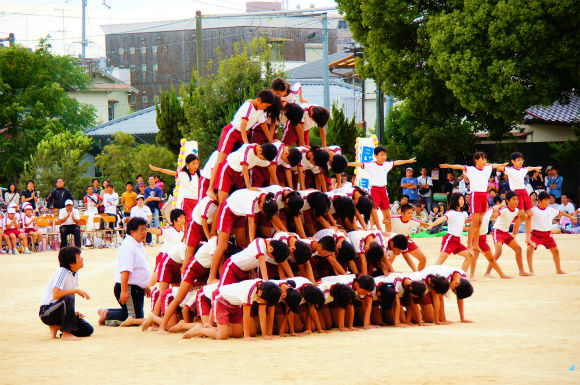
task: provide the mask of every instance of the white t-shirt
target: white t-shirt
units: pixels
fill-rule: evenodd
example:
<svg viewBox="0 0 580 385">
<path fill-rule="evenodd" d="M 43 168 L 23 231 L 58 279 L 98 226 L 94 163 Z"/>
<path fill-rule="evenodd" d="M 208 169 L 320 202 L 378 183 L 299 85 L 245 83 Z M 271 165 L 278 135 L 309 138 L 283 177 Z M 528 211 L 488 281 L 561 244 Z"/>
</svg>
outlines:
<svg viewBox="0 0 580 385">
<path fill-rule="evenodd" d="M 493 214 L 493 208 L 489 208 L 485 213 L 482 218 L 482 221 L 479 234 L 481 235 L 479 236 L 487 234 L 489 227 L 489 223 Z"/>
<path fill-rule="evenodd" d="M 369 174 L 369 189 L 372 187 L 383 187 L 387 185 L 387 173 L 394 167 L 394 162 L 390 161 L 386 161 L 380 166 L 376 161 L 372 161 L 374 162 L 363 163 L 363 167 Z"/>
<path fill-rule="evenodd" d="M 512 191 L 520 190 L 525 189 L 525 178 L 528 171 L 528 167 L 523 167 L 519 169 L 512 167 L 506 166 L 504 172 L 508 177 L 509 186 Z"/>
<path fill-rule="evenodd" d="M 104 193 L 103 196 L 104 207 L 104 212 L 108 214 L 116 214 L 116 208 L 118 204 L 119 200 L 119 197 L 117 193 L 114 192 L 111 194 Z"/>
<path fill-rule="evenodd" d="M 202 266 L 206 268 L 210 268 L 212 261 L 212 257 L 216 249 L 217 249 L 218 237 L 214 237 L 197 249 L 197 250 L 193 258 Z"/>
<path fill-rule="evenodd" d="M 471 193 L 476 192 L 486 192 L 489 178 L 494 167 L 490 164 L 487 164 L 483 169 L 479 169 L 474 166 L 465 166 L 465 171 L 468 177 L 470 184 L 470 189 Z"/>
<path fill-rule="evenodd" d="M 60 224 L 61 226 L 64 225 L 72 225 L 76 224 L 73 219 L 73 216 L 76 220 L 80 220 L 80 216 L 79 211 L 75 208 L 72 209 L 72 214 L 68 217 L 66 221 Z M 61 220 L 65 218 L 68 214 L 68 213 L 65 208 L 63 208 L 59 210 L 59 220 Z"/>
<path fill-rule="evenodd" d="M 460 273 L 461 276 L 465 278 L 467 275 L 462 269 L 450 266 L 444 265 L 434 265 L 424 268 L 420 273 L 424 274 L 425 277 L 430 274 L 437 275 L 444 277 L 449 280 L 456 273 Z"/>
<path fill-rule="evenodd" d="M 308 104 L 304 103 L 306 104 L 301 104 L 302 107 L 304 112 L 302 121 L 305 133 L 309 131 L 312 128 L 317 125 L 315 121 L 310 117 L 309 112 L 312 107 L 317 106 L 313 104 Z"/>
<path fill-rule="evenodd" d="M 258 279 L 253 279 L 227 285 L 224 285 L 219 288 L 219 295 L 221 296 L 231 304 L 237 306 L 246 305 L 250 305 L 258 300 L 258 285 L 264 280 Z"/>
<path fill-rule="evenodd" d="M 428 176 L 425 179 L 422 175 L 417 178 L 418 182 L 418 183 L 423 185 L 427 184 L 432 187 L 433 185 L 432 178 Z M 429 189 L 428 193 L 424 194 L 422 194 L 418 193 L 419 196 L 424 197 L 430 197 L 431 195 L 431 189 Z"/>
<path fill-rule="evenodd" d="M 176 179 L 179 183 L 179 199 L 187 198 L 197 200 L 199 191 L 199 178 L 197 173 L 192 173 L 190 181 L 190 176 L 184 171 L 178 171 Z"/>
<path fill-rule="evenodd" d="M 40 302 L 40 306 L 49 305 L 57 301 L 53 296 L 53 289 L 56 287 L 62 290 L 73 290 L 79 286 L 78 279 L 78 275 L 67 269 L 63 267 L 61 267 L 55 271 L 52 276 L 44 291 Z"/>
<path fill-rule="evenodd" d="M 231 124 L 236 130 L 241 131 L 241 125 L 243 120 L 247 120 L 246 130 L 248 130 L 254 126 L 254 125 L 264 123 L 265 119 L 264 111 L 256 109 L 254 105 L 250 101 L 246 101 L 238 110 L 234 116 Z"/>
<path fill-rule="evenodd" d="M 193 308 L 194 305 L 197 297 L 198 289 L 194 289 L 189 291 L 184 299 L 180 304 L 179 306 L 184 307 Z M 172 287 L 172 293 L 174 299 L 176 297 L 179 290 L 179 286 L 176 286 Z"/>
<path fill-rule="evenodd" d="M 345 237 L 344 233 L 343 233 L 331 228 L 327 229 L 323 229 L 317 232 L 313 235 L 313 239 L 314 238 L 318 241 L 324 237 L 328 236 L 332 236 L 333 237 L 335 241 L 337 241 L 342 238 L 349 241 L 350 242 L 347 237 Z"/>
<path fill-rule="evenodd" d="M 391 220 L 392 232 L 399 234 L 402 234 L 408 237 L 412 232 L 412 230 L 420 226 L 420 221 L 412 217 L 408 222 L 403 222 L 400 215 L 392 215 Z"/>
<path fill-rule="evenodd" d="M 211 300 L 212 300 L 213 292 L 218 288 L 219 284 L 219 282 L 212 284 L 203 286 L 202 290 L 204 295 Z"/>
<path fill-rule="evenodd" d="M 266 240 L 262 238 L 256 238 L 253 242 L 249 244 L 247 248 L 237 253 L 230 257 L 232 263 L 233 263 L 243 271 L 248 271 L 258 267 L 259 263 L 258 257 L 261 255 L 267 256 L 267 247 Z"/>
<path fill-rule="evenodd" d="M 187 247 L 187 245 L 183 242 L 178 242 L 171 247 L 167 253 L 170 258 L 175 262 L 179 264 L 182 264 L 184 259 Z"/>
<path fill-rule="evenodd" d="M 260 190 L 266 193 L 273 193 L 277 203 L 279 209 L 283 209 L 285 206 L 283 198 L 284 192 L 292 192 L 293 190 L 287 187 L 282 187 L 278 185 L 271 185 L 266 187 L 260 188 Z"/>
<path fill-rule="evenodd" d="M 378 231 L 366 230 L 358 230 L 354 231 L 351 231 L 347 233 L 348 238 L 353 245 L 355 250 L 357 254 L 365 253 L 364 247 L 366 241 L 370 236 L 374 237 L 374 242 L 378 243 L 382 246 L 384 246 L 383 241 L 382 235 Z"/>
<path fill-rule="evenodd" d="M 30 217 L 27 217 L 25 213 L 22 213 L 20 220 L 20 224 L 23 229 L 37 229 L 37 227 L 34 221 L 34 219 L 37 217 L 33 214 L 32 213 Z"/>
<path fill-rule="evenodd" d="M 309 195 L 313 193 L 318 192 L 318 190 L 310 189 L 312 190 L 302 190 L 298 191 L 298 192 L 303 199 L 304 203 L 304 205 L 301 211 L 305 211 L 310 209 L 311 208 L 309 204 L 307 199 Z"/>
<path fill-rule="evenodd" d="M 250 169 L 256 166 L 262 167 L 266 167 L 270 166 L 271 162 L 267 160 L 263 160 L 259 158 L 256 154 L 256 149 L 260 144 L 250 143 L 248 144 L 243 144 L 239 149 L 234 152 L 230 153 L 226 158 L 228 166 L 237 172 L 241 173 L 243 169 L 242 165 L 247 165 L 249 169 Z"/>
<path fill-rule="evenodd" d="M 302 87 L 300 83 L 296 83 L 290 87 L 290 92 L 285 97 L 286 101 L 294 103 L 296 98 L 299 94 L 302 89 Z"/>
<path fill-rule="evenodd" d="M 465 218 L 462 212 L 459 212 L 455 210 L 448 210 L 443 216 L 447 217 L 448 227 L 448 234 L 459 237 L 462 235 L 463 229 L 465 225 Z"/>
<path fill-rule="evenodd" d="M 281 241 L 287 244 L 290 238 L 295 238 L 298 240 L 300 240 L 299 236 L 297 234 L 288 232 L 284 232 L 280 231 L 282 232 L 277 232 L 277 233 L 273 235 L 272 239 Z"/>
<path fill-rule="evenodd" d="M 542 209 L 536 206 L 532 208 L 531 226 L 531 230 L 546 232 L 551 232 L 552 228 L 552 220 L 559 215 L 559 210 L 554 208 L 548 207 Z"/>
<path fill-rule="evenodd" d="M 302 154 L 302 159 L 298 165 L 302 167 L 304 171 L 311 170 L 315 168 L 316 168 L 316 166 L 310 162 L 310 161 L 307 156 L 309 149 L 305 147 L 297 146 L 299 147 L 295 147 L 295 148 L 300 150 Z M 292 170 L 295 171 L 295 167 L 292 167 Z"/>
<path fill-rule="evenodd" d="M 210 157 L 207 161 L 204 167 L 201 171 L 200 173 L 201 177 L 202 177 L 209 180 L 211 177 L 212 171 L 215 166 L 217 163 L 219 156 L 219 150 L 218 152 L 217 150 L 212 153 Z"/>
<path fill-rule="evenodd" d="M 138 243 L 132 236 L 127 235 L 118 250 L 117 263 L 114 277 L 116 283 L 121 283 L 121 273 L 128 270 L 129 274 L 128 285 L 136 285 L 142 288 L 147 287 L 150 277 L 150 270 L 147 256 L 142 243 Z"/>
<path fill-rule="evenodd" d="M 336 283 L 334 282 L 323 282 L 325 281 L 318 283 L 318 288 L 323 292 L 325 299 L 325 304 L 327 304 L 333 301 L 334 297 L 330 294 L 332 286 Z"/>
<path fill-rule="evenodd" d="M 289 168 L 289 165 L 282 160 L 282 156 L 284 151 L 284 143 L 280 141 L 275 141 L 277 142 L 272 143 L 276 148 L 277 149 L 277 153 L 276 157 L 272 162 L 272 163 L 277 165 L 284 162 L 288 167 L 284 167 L 285 168 Z"/>
<path fill-rule="evenodd" d="M 178 231 L 172 226 L 161 229 L 162 233 L 160 234 L 164 236 L 164 242 L 159 251 L 161 253 L 168 253 L 171 248 L 176 244 L 181 242 L 183 238 L 184 233 L 183 229 Z"/>
<path fill-rule="evenodd" d="M 95 214 L 99 213 L 98 212 L 97 204 L 102 200 L 97 194 L 93 193 L 90 197 L 87 194 L 84 198 L 85 207 L 87 212 Z"/>
<path fill-rule="evenodd" d="M 355 279 L 355 275 L 354 274 L 350 274 L 348 275 L 344 275 L 328 276 L 320 278 L 320 281 L 325 282 L 335 283 L 339 283 L 347 285 L 352 287 L 353 281 Z"/>
<path fill-rule="evenodd" d="M 259 201 L 261 196 L 266 194 L 262 191 L 254 191 L 246 189 L 240 189 L 231 194 L 226 200 L 226 205 L 232 212 L 234 214 L 238 216 L 246 216 L 250 217 L 260 212 Z"/>
<path fill-rule="evenodd" d="M 3 219 L 2 224 L 4 229 L 7 229 L 6 225 L 7 226 L 9 223 L 13 222 L 13 224 L 11 228 L 9 229 L 15 229 L 20 226 L 21 222 L 21 216 L 18 214 L 14 214 L 14 218 L 12 219 L 9 218 L 8 214 L 6 214 L 6 215 Z M 14 223 L 13 221 L 14 219 Z"/>
<path fill-rule="evenodd" d="M 510 226 L 514 219 L 518 216 L 519 210 L 520 209 L 516 208 L 512 211 L 506 206 L 500 208 L 499 213 L 500 214 L 496 220 L 495 225 L 494 223 L 493 229 L 497 229 L 508 233 Z"/>
<path fill-rule="evenodd" d="M 130 216 L 131 218 L 135 217 L 139 217 L 145 219 L 148 223 L 149 221 L 149 216 L 152 216 L 152 212 L 148 206 L 144 204 L 142 208 L 137 207 L 139 206 L 135 206 L 131 209 Z"/>
<path fill-rule="evenodd" d="M 566 205 L 562 204 L 559 205 L 559 210 L 565 212 L 565 213 L 570 215 L 574 213 L 575 210 L 574 205 L 570 202 L 569 201 Z"/>
<path fill-rule="evenodd" d="M 218 207 L 215 201 L 208 196 L 206 196 L 200 201 L 199 201 L 192 212 L 192 220 L 198 224 L 198 225 L 202 225 L 202 218 L 206 219 L 208 224 L 213 223 L 214 215 Z"/>
<path fill-rule="evenodd" d="M 402 273 L 392 273 L 387 276 L 381 276 L 377 277 L 383 282 L 393 284 L 395 292 L 396 292 L 398 297 L 402 297 L 404 294 L 403 282 L 406 279 L 412 280 L 410 274 Z M 377 282 L 376 280 L 375 278 L 375 282 Z"/>
</svg>

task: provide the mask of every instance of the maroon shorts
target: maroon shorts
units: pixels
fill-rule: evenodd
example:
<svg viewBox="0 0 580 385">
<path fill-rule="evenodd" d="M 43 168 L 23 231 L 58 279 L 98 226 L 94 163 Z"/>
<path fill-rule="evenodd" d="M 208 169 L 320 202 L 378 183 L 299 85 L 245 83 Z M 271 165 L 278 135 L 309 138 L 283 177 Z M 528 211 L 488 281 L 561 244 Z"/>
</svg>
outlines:
<svg viewBox="0 0 580 385">
<path fill-rule="evenodd" d="M 536 250 L 538 246 L 542 245 L 547 249 L 549 249 L 557 247 L 557 246 L 553 238 L 551 231 L 541 231 L 533 230 L 531 233 L 531 240 L 537 245 Z"/>
<path fill-rule="evenodd" d="M 195 256 L 189 260 L 188 264 L 185 269 L 182 276 L 182 281 L 183 281 L 195 286 L 206 283 L 209 276 L 210 269 L 204 267 L 197 261 L 196 261 Z"/>
<path fill-rule="evenodd" d="M 261 128 L 256 128 L 253 129 L 253 130 L 251 138 L 251 143 L 263 144 L 268 143 L 269 143 L 269 141 L 267 137 Z"/>
<path fill-rule="evenodd" d="M 181 264 L 179 264 L 172 259 L 166 254 L 165 255 L 164 260 L 160 262 L 159 266 L 158 277 L 158 282 L 164 282 L 170 284 L 179 284 L 181 281 Z"/>
<path fill-rule="evenodd" d="M 270 185 L 270 175 L 269 171 L 267 167 L 254 166 L 250 171 L 250 183 L 252 187 L 265 187 Z"/>
<path fill-rule="evenodd" d="M 246 224 L 246 217 L 238 216 L 233 213 L 226 204 L 221 203 L 219 209 L 217 220 L 217 230 L 223 232 L 230 234 L 233 228 L 245 228 Z"/>
<path fill-rule="evenodd" d="M 199 200 L 203 199 L 207 194 L 207 190 L 209 189 L 210 184 L 210 180 L 203 177 L 202 176 L 199 182 Z"/>
<path fill-rule="evenodd" d="M 24 228 L 23 230 L 26 236 L 27 234 L 27 237 L 30 233 L 34 232 L 38 232 L 38 229 L 34 228 Z"/>
<path fill-rule="evenodd" d="M 268 280 L 273 279 L 278 279 L 280 278 L 278 269 L 278 265 L 268 262 L 266 262 Z M 263 272 L 259 266 L 258 266 L 257 270 L 257 274 L 259 278 L 264 279 Z"/>
<path fill-rule="evenodd" d="M 281 141 L 290 147 L 295 143 L 299 145 L 298 135 L 295 126 L 288 121 L 287 120 L 283 133 Z M 309 131 L 304 131 L 304 142 L 306 146 L 309 146 Z"/>
<path fill-rule="evenodd" d="M 304 224 L 314 225 L 316 222 L 316 218 L 314 213 L 312 209 L 310 209 L 302 211 L 303 221 Z"/>
<path fill-rule="evenodd" d="M 443 237 L 442 242 L 441 251 L 450 254 L 458 254 L 462 252 L 467 250 L 465 246 L 461 244 L 461 240 L 460 237 L 455 236 L 448 234 Z"/>
<path fill-rule="evenodd" d="M 424 306 L 431 305 L 432 303 L 432 294 L 429 290 L 428 292 L 426 292 L 420 302 L 420 305 Z"/>
<path fill-rule="evenodd" d="M 503 243 L 507 245 L 514 240 L 514 239 L 510 233 L 494 228 L 492 231 L 492 235 L 494 244 L 498 243 L 499 242 Z"/>
<path fill-rule="evenodd" d="M 487 241 L 487 235 L 484 234 L 479 236 L 478 245 L 479 247 L 484 253 L 488 251 L 491 251 L 491 249 L 488 244 Z"/>
<path fill-rule="evenodd" d="M 218 287 L 225 285 L 241 282 L 245 280 L 249 279 L 249 271 L 243 271 L 228 258 L 224 264 L 221 278 Z"/>
<path fill-rule="evenodd" d="M 196 304 L 198 316 L 209 316 L 211 311 L 211 301 L 207 296 L 203 294 L 202 290 L 200 290 L 200 292 L 197 297 L 196 300 Z"/>
<path fill-rule="evenodd" d="M 223 153 L 230 154 L 233 148 L 237 143 L 243 143 L 241 132 L 235 128 L 231 124 L 227 124 L 224 128 L 221 134 L 219 143 L 218 147 L 218 151 Z"/>
<path fill-rule="evenodd" d="M 305 188 L 300 190 L 302 190 L 312 188 L 312 189 L 316 189 L 315 174 L 310 170 L 304 171 Z"/>
<path fill-rule="evenodd" d="M 409 236 L 407 237 L 408 241 L 408 247 L 406 251 L 404 251 L 410 253 L 418 249 L 420 248 L 412 241 L 412 240 Z"/>
<path fill-rule="evenodd" d="M 159 266 L 160 264 L 164 259 L 166 255 L 166 253 L 161 252 L 156 256 L 155 263 L 154 272 L 159 272 Z M 158 276 L 159 278 L 159 275 Z"/>
<path fill-rule="evenodd" d="M 487 192 L 472 192 L 471 195 L 470 209 L 472 214 L 475 213 L 480 213 L 482 214 L 486 212 L 488 207 L 488 203 L 487 198 L 488 200 Z"/>
<path fill-rule="evenodd" d="M 216 323 L 219 325 L 242 324 L 243 316 L 243 311 L 241 306 L 236 306 L 231 304 L 221 296 L 217 296 L 215 303 L 215 311 Z"/>
<path fill-rule="evenodd" d="M 166 309 L 171 303 L 174 299 L 172 288 L 168 288 L 162 292 L 159 298 L 161 302 L 161 315 L 165 314 L 166 310 Z"/>
<path fill-rule="evenodd" d="M 385 210 L 390 208 L 390 202 L 387 193 L 386 186 L 379 187 L 377 186 L 372 186 L 370 194 L 373 199 L 376 208 L 381 210 Z"/>
<path fill-rule="evenodd" d="M 194 221 L 192 221 L 189 228 L 187 235 L 185 243 L 186 241 L 187 246 L 197 248 L 202 240 L 206 240 L 205 234 L 201 225 Z"/>
<path fill-rule="evenodd" d="M 5 230 L 3 234 L 9 236 L 13 234 L 17 237 L 21 234 L 22 234 L 19 230 L 12 228 L 13 229 Z"/>
<path fill-rule="evenodd" d="M 232 189 L 236 190 L 244 188 L 245 184 L 243 174 L 234 170 L 227 164 L 227 160 L 224 160 L 219 166 L 218 170 L 214 184 L 214 189 L 225 192 L 229 194 Z"/>
<path fill-rule="evenodd" d="M 533 205 L 529 196 L 526 190 L 524 189 L 521 189 L 513 191 L 518 195 L 519 200 L 518 205 L 518 209 L 521 210 L 527 211 L 532 209 Z"/>
</svg>

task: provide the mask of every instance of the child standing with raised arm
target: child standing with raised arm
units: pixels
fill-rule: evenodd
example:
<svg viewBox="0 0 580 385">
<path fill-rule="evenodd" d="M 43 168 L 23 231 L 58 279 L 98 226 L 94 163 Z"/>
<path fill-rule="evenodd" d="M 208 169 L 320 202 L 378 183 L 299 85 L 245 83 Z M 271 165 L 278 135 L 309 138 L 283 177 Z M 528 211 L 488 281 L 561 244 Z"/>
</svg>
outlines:
<svg viewBox="0 0 580 385">
<path fill-rule="evenodd" d="M 531 216 L 533 215 L 532 210 L 533 205 L 525 187 L 525 177 L 529 171 L 541 171 L 542 167 L 523 167 L 524 160 L 523 155 L 518 152 L 513 152 L 510 157 L 513 167 L 499 167 L 498 169 L 504 172 L 508 177 L 510 190 L 515 192 L 518 195 L 519 201 L 518 205 L 519 213 L 518 217 L 514 225 L 512 235 L 515 237 L 521 224 L 525 219 L 526 242 L 534 249 L 536 246 L 531 239 Z"/>
<path fill-rule="evenodd" d="M 391 223 L 393 233 L 401 234 L 407 237 L 408 243 L 408 248 L 403 253 L 403 257 L 409 265 L 413 271 L 418 271 L 409 255 L 411 255 L 419 261 L 418 268 L 419 271 L 424 269 L 426 265 L 426 257 L 419 247 L 411 240 L 410 235 L 413 229 L 422 226 L 429 226 L 429 224 L 413 218 L 413 207 L 409 204 L 405 204 L 401 206 L 401 215 L 391 216 Z"/>
<path fill-rule="evenodd" d="M 376 208 L 382 210 L 383 216 L 383 221 L 387 232 L 391 232 L 390 213 L 390 204 L 386 189 L 387 181 L 387 173 L 395 166 L 416 162 L 415 157 L 407 160 L 386 161 L 387 157 L 387 152 L 384 147 L 378 146 L 374 150 L 376 161 L 372 162 L 349 162 L 347 166 L 356 167 L 363 167 L 369 174 L 369 186 L 374 203 Z"/>
<path fill-rule="evenodd" d="M 472 216 L 472 224 L 470 227 L 468 235 L 468 245 L 467 250 L 472 257 L 474 255 L 473 251 L 474 247 L 477 251 L 482 252 L 478 245 L 479 229 L 481 225 L 483 215 L 487 210 L 487 186 L 489 177 L 494 169 L 505 167 L 508 163 L 500 164 L 488 164 L 486 154 L 482 152 L 478 152 L 474 154 L 474 162 L 475 166 L 469 166 L 441 164 L 439 168 L 448 168 L 461 170 L 465 172 L 470 182 L 470 193 L 471 197 L 470 208 Z"/>
</svg>

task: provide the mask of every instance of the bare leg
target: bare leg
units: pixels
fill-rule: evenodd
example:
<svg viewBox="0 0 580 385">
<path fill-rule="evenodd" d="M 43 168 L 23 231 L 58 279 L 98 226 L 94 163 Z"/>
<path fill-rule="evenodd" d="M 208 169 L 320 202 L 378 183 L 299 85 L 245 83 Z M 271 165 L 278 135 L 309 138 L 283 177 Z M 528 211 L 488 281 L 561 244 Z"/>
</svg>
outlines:
<svg viewBox="0 0 580 385">
<path fill-rule="evenodd" d="M 426 257 L 422 251 L 421 249 L 417 249 L 413 251 L 410 254 L 417 259 L 419 263 L 418 266 L 418 270 L 420 271 L 424 269 L 426 265 Z"/>
<path fill-rule="evenodd" d="M 222 258 L 227 249 L 228 243 L 231 234 L 219 231 L 218 236 L 218 242 L 217 247 L 212 257 L 212 263 L 207 284 L 212 284 L 218 282 L 217 275 Z"/>
<path fill-rule="evenodd" d="M 495 252 L 493 256 L 493 258 L 496 262 L 498 260 L 501 255 L 502 251 L 502 244 L 501 242 L 497 242 L 494 246 L 495 246 Z M 491 278 L 491 271 L 492 267 L 491 264 L 488 264 L 486 271 L 484 275 L 486 277 Z"/>
<path fill-rule="evenodd" d="M 522 256 L 522 250 L 518 243 L 514 240 L 512 240 L 508 245 L 508 247 L 512 248 L 516 254 L 516 260 L 518 267 L 520 276 L 529 276 L 532 275 L 528 273 L 524 270 Z"/>
<path fill-rule="evenodd" d="M 423 306 L 423 305 L 420 306 L 423 319 L 424 322 L 429 323 L 433 323 L 435 319 L 434 318 L 434 310 L 432 304 L 431 304 Z"/>
<path fill-rule="evenodd" d="M 472 259 L 472 254 L 471 254 L 467 251 L 463 251 L 458 254 L 458 255 L 462 256 L 466 259 L 465 260 L 462 265 L 462 269 L 466 272 L 470 266 Z"/>
<path fill-rule="evenodd" d="M 481 213 L 472 213 L 472 220 L 470 228 L 469 226 L 468 237 L 468 243 L 467 250 L 470 255 L 474 257 L 474 250 L 482 252 L 479 248 L 478 242 L 474 241 L 478 239 L 479 233 L 479 227 L 481 224 Z"/>
<path fill-rule="evenodd" d="M 131 316 L 129 316 L 124 322 L 120 324 L 120 327 L 125 327 L 130 326 L 141 325 L 144 323 L 145 319 L 143 318 L 136 319 Z"/>
<path fill-rule="evenodd" d="M 495 260 L 492 255 L 491 251 L 485 251 L 484 255 L 488 261 L 490 266 L 497 271 L 500 277 L 505 279 L 514 278 L 512 277 L 504 274 L 499 265 Z"/>
<path fill-rule="evenodd" d="M 529 269 L 531 275 L 534 275 L 533 264 L 533 254 L 535 250 L 535 247 L 532 247 L 529 243 L 527 246 L 527 261 Z"/>
<path fill-rule="evenodd" d="M 517 235 L 522 222 L 525 220 L 526 216 L 525 212 L 522 210 L 520 210 L 513 227 L 512 234 L 513 237 L 515 238 Z M 526 223 L 528 222 L 527 220 Z M 527 233 L 526 236 L 527 238 Z"/>
<path fill-rule="evenodd" d="M 176 311 L 180 303 L 184 300 L 192 286 L 189 282 L 182 281 L 180 285 L 179 289 L 173 301 L 169 305 L 166 309 L 162 322 L 159 325 L 158 334 L 167 334 L 166 330 L 168 322 Z"/>
<path fill-rule="evenodd" d="M 533 214 L 532 210 L 527 210 L 525 213 L 526 217 L 527 217 L 525 221 L 526 241 L 524 241 L 535 249 L 537 247 L 536 243 L 531 240 L 531 218 Z"/>
<path fill-rule="evenodd" d="M 214 184 L 218 170 L 220 164 L 226 159 L 227 155 L 227 154 L 223 152 L 219 152 L 219 154 L 217 162 L 214 167 L 212 171 L 212 174 L 210 180 L 210 184 L 209 186 L 206 194 L 212 198 L 213 200 L 217 200 L 217 197 L 214 191 Z"/>
<path fill-rule="evenodd" d="M 106 309 L 98 309 L 98 312 L 97 310 L 99 317 L 98 322 L 99 326 L 104 326 L 108 310 Z"/>
<path fill-rule="evenodd" d="M 440 252 L 438 259 L 435 263 L 435 265 L 442 265 L 445 261 L 447 258 L 449 254 L 445 252 Z"/>
<path fill-rule="evenodd" d="M 61 330 L 62 326 L 58 325 L 49 325 L 50 332 L 52 340 L 57 338 L 56 336 L 58 331 Z"/>
<path fill-rule="evenodd" d="M 471 274 L 469 280 L 472 281 L 476 280 L 475 275 L 476 266 L 479 254 L 478 250 L 477 252 L 476 250 L 474 253 L 474 256 L 472 260 L 470 268 L 471 268 Z"/>
<path fill-rule="evenodd" d="M 562 270 L 560 266 L 560 262 L 559 249 L 556 247 L 549 249 L 551 251 L 556 268 L 557 274 L 568 274 Z"/>
<path fill-rule="evenodd" d="M 414 272 L 418 271 L 413 261 L 410 257 L 410 254 L 405 252 L 405 253 L 402 254 L 404 259 L 412 270 Z M 391 262 L 392 264 L 392 261 Z"/>
<path fill-rule="evenodd" d="M 247 231 L 246 227 L 242 228 L 233 228 L 232 230 L 237 244 L 243 249 L 244 249 L 248 246 L 249 242 L 249 241 L 246 235 Z"/>
<path fill-rule="evenodd" d="M 381 210 L 383 215 L 383 223 L 385 226 L 385 231 L 387 232 L 391 232 L 391 226 L 390 215 L 391 215 L 389 209 L 383 209 L 385 210 Z"/>
</svg>

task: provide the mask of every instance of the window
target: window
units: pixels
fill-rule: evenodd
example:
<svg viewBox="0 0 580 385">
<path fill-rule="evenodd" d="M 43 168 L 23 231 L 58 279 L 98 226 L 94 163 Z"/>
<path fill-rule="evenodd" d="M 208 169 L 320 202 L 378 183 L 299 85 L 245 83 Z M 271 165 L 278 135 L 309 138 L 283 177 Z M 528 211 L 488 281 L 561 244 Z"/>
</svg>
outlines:
<svg viewBox="0 0 580 385">
<path fill-rule="evenodd" d="M 153 70 L 156 71 L 158 70 L 158 64 L 153 64 Z"/>
<path fill-rule="evenodd" d="M 131 103 L 134 104 L 137 102 L 137 98 L 134 96 L 132 96 L 131 99 Z"/>
<path fill-rule="evenodd" d="M 147 71 L 147 67 L 146 64 L 142 64 L 141 66 L 141 70 L 143 71 Z"/>
<path fill-rule="evenodd" d="M 141 47 L 141 52 L 142 54 L 146 54 L 146 47 Z"/>
<path fill-rule="evenodd" d="M 153 53 L 157 53 L 157 46 L 152 46 L 152 51 Z"/>
<path fill-rule="evenodd" d="M 147 96 L 143 96 L 142 98 L 142 102 L 145 103 L 149 102 L 148 101 L 148 100 Z"/>
<path fill-rule="evenodd" d="M 131 64 L 130 67 L 130 71 L 135 71 L 136 67 L 134 64 Z"/>
<path fill-rule="evenodd" d="M 123 55 L 124 53 L 124 49 L 123 47 L 119 47 L 118 53 L 120 54 L 118 55 Z"/>
<path fill-rule="evenodd" d="M 109 104 L 108 107 L 108 115 L 109 121 L 114 120 L 114 106 L 113 104 Z"/>
<path fill-rule="evenodd" d="M 130 54 L 134 54 L 135 52 L 135 48 L 134 47 L 130 47 L 129 50 Z"/>
<path fill-rule="evenodd" d="M 344 20 L 340 20 L 338 23 L 338 29 L 348 29 L 348 22 Z"/>
</svg>

